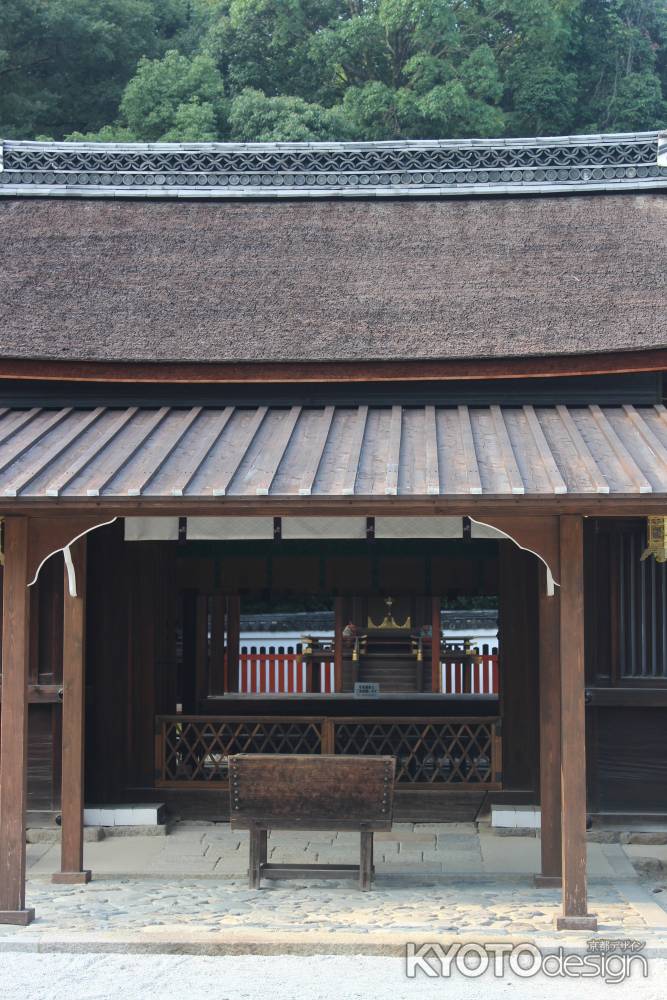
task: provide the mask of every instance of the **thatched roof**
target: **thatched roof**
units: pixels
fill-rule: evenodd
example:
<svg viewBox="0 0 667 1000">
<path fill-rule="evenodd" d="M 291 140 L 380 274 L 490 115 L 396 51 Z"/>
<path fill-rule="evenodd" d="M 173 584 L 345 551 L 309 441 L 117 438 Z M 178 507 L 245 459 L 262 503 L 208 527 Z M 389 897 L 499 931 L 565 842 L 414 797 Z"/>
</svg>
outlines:
<svg viewBox="0 0 667 1000">
<path fill-rule="evenodd" d="M 133 201 L 6 197 L 0 201 L 0 357 L 124 361 L 262 361 L 378 359 L 440 359 L 565 354 L 650 349 L 665 346 L 664 309 L 667 267 L 667 202 L 661 191 L 517 198 L 259 201 Z"/>
</svg>

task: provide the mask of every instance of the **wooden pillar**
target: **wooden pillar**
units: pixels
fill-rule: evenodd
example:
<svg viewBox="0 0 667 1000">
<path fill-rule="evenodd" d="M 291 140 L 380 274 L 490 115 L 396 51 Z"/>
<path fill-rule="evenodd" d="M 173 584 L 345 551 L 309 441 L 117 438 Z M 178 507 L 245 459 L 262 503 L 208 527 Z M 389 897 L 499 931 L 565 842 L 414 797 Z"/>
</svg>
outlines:
<svg viewBox="0 0 667 1000">
<path fill-rule="evenodd" d="M 0 923 L 27 925 L 34 917 L 34 910 L 25 908 L 27 764 L 29 637 L 28 545 L 29 523 L 26 517 L 8 516 L 5 520 L 5 558 L 3 596 L 2 666 L 2 704 L 0 720 Z"/>
<path fill-rule="evenodd" d="M 540 792 L 541 814 L 541 873 L 535 876 L 535 884 L 542 886 L 560 887 L 562 866 L 561 845 L 561 754 L 560 681 L 560 596 L 558 587 L 552 596 L 547 595 L 547 575 L 545 566 L 540 565 L 539 584 L 539 706 L 540 728 Z"/>
<path fill-rule="evenodd" d="M 239 691 L 238 679 L 240 648 L 240 597 L 230 595 L 227 599 L 227 663 L 229 692 Z"/>
<path fill-rule="evenodd" d="M 342 691 L 343 683 L 343 630 L 345 626 L 344 615 L 344 599 L 339 596 L 334 599 L 334 691 L 337 693 Z"/>
<path fill-rule="evenodd" d="M 71 546 L 70 550 L 75 572 L 77 596 L 70 595 L 67 566 L 64 573 L 63 624 L 63 698 L 62 723 L 61 836 L 61 870 L 51 877 L 54 883 L 88 883 L 92 872 L 83 868 L 84 753 L 85 717 L 85 649 L 86 627 L 86 540 L 85 536 Z"/>
<path fill-rule="evenodd" d="M 578 515 L 565 515 L 560 517 L 560 556 L 561 610 L 560 619 L 561 713 L 561 799 L 562 823 L 562 913 L 556 920 L 557 929 L 575 929 L 596 930 L 597 919 L 588 913 L 586 866 L 586 814 L 584 621 L 583 519 Z"/>
<path fill-rule="evenodd" d="M 195 629 L 195 713 L 202 712 L 202 702 L 207 699 L 210 689 L 209 666 L 208 597 L 208 595 L 199 592 L 196 600 Z"/>
<path fill-rule="evenodd" d="M 431 688 L 432 692 L 440 693 L 441 689 L 440 653 L 441 641 L 441 597 L 433 596 L 431 601 L 432 635 L 431 658 Z"/>
<path fill-rule="evenodd" d="M 225 599 L 222 595 L 216 594 L 211 597 L 211 652 L 209 668 L 209 696 L 222 696 L 226 689 L 227 680 L 225 666 L 224 630 L 225 618 Z"/>
</svg>

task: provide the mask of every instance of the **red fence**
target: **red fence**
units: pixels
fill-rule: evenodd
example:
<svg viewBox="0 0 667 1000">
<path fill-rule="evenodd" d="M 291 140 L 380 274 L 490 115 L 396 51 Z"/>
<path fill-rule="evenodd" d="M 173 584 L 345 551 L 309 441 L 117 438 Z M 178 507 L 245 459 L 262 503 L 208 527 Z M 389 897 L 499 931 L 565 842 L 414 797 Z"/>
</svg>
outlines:
<svg viewBox="0 0 667 1000">
<path fill-rule="evenodd" d="M 305 659 L 300 653 L 272 653 L 242 653 L 239 658 L 238 689 L 240 693 L 251 694 L 298 694 L 316 690 L 326 694 L 334 692 L 334 660 L 325 660 Z"/>
<path fill-rule="evenodd" d="M 334 659 L 308 657 L 296 652 L 261 652 L 241 653 L 239 660 L 238 691 L 244 694 L 298 694 L 316 691 L 325 694 L 334 693 Z M 473 654 L 454 651 L 449 655 L 441 654 L 441 692 L 447 694 L 460 694 L 464 693 L 499 695 L 499 676 L 498 655 L 487 651 L 488 647 L 483 647 L 481 652 Z"/>
<path fill-rule="evenodd" d="M 441 693 L 454 694 L 470 693 L 499 695 L 499 678 L 498 655 L 483 652 L 479 654 L 463 655 L 441 656 Z"/>
</svg>

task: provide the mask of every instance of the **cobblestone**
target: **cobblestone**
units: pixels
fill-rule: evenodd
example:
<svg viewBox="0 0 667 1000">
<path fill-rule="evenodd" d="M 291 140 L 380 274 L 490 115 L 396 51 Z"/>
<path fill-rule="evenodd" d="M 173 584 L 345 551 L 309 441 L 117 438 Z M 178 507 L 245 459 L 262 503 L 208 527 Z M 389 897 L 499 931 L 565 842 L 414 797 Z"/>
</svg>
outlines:
<svg viewBox="0 0 667 1000">
<path fill-rule="evenodd" d="M 234 935 L 263 935 L 269 946 L 283 937 L 365 941 L 387 934 L 401 940 L 428 940 L 443 934 L 549 937 L 560 902 L 559 890 L 536 888 L 532 881 L 540 841 L 517 838 L 502 841 L 473 829 L 397 825 L 391 838 L 379 838 L 376 847 L 376 881 L 373 892 L 359 893 L 354 880 L 271 882 L 256 893 L 247 889 L 247 837 L 221 825 L 181 824 L 166 838 L 122 838 L 86 844 L 85 862 L 94 872 L 89 886 L 53 886 L 47 879 L 59 864 L 58 845 L 29 845 L 28 905 L 36 907 L 37 921 L 28 928 L 0 928 L 0 948 L 12 941 L 51 940 L 53 935 L 121 937 L 132 942 L 201 940 L 234 941 Z M 589 845 L 591 910 L 597 914 L 600 933 L 641 936 L 647 928 L 667 928 L 662 896 L 641 889 L 636 878 L 618 878 L 625 869 L 634 875 L 622 845 Z M 270 857 L 284 861 L 356 862 L 358 855 L 358 834 L 286 834 L 282 832 L 269 836 Z"/>
<path fill-rule="evenodd" d="M 203 880 L 180 878 L 164 882 L 142 879 L 99 879 L 86 886 L 58 886 L 39 881 L 29 882 L 28 903 L 37 910 L 37 919 L 29 929 L 3 928 L 0 939 L 38 937 L 55 929 L 61 934 L 126 934 L 137 940 L 150 940 L 151 935 L 168 933 L 180 940 L 194 932 L 200 937 L 234 930 L 257 931 L 371 935 L 384 932 L 430 940 L 444 934 L 492 932 L 497 936 L 552 935 L 553 919 L 558 909 L 559 894 L 552 890 L 540 890 L 518 880 L 497 884 L 471 884 L 464 879 L 429 885 L 384 883 L 380 874 L 374 892 L 361 894 L 350 881 L 277 883 L 254 893 L 239 879 Z M 601 933 L 640 933 L 646 928 L 642 916 L 613 885 L 595 885 L 592 892 L 592 908 L 597 914 Z"/>
</svg>

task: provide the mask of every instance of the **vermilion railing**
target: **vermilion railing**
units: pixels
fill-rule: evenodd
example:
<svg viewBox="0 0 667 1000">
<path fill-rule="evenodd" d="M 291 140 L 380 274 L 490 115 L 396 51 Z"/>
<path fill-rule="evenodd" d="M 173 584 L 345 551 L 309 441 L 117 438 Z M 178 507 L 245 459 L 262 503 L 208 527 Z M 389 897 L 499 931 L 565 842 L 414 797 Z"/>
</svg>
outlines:
<svg viewBox="0 0 667 1000">
<path fill-rule="evenodd" d="M 297 694 L 315 691 L 328 694 L 334 692 L 334 659 L 320 659 L 305 658 L 299 653 L 242 653 L 239 657 L 238 691 L 242 694 Z"/>
<path fill-rule="evenodd" d="M 499 667 L 497 654 L 482 653 L 478 655 L 463 655 L 441 656 L 441 692 L 448 694 L 461 694 L 466 693 L 499 695 Z"/>
</svg>

